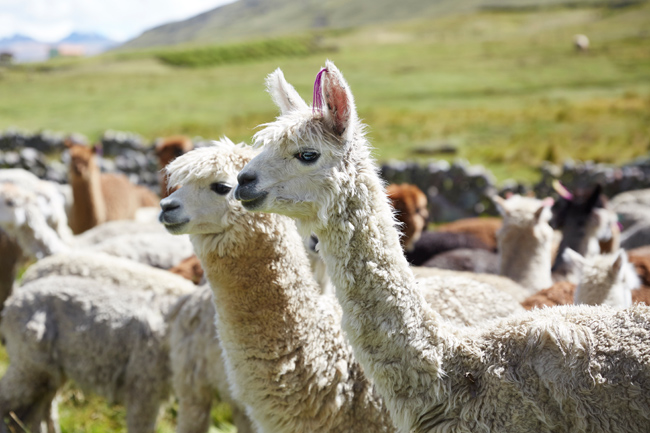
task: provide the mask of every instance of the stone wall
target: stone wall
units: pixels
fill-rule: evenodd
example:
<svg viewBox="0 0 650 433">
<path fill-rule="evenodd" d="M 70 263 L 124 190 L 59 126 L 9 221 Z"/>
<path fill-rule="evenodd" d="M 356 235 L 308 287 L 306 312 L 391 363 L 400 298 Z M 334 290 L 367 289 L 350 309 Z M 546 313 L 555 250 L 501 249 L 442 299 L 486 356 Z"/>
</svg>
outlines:
<svg viewBox="0 0 650 433">
<path fill-rule="evenodd" d="M 627 190 L 650 188 L 650 158 L 643 158 L 620 167 L 590 162 L 567 161 L 561 166 L 545 163 L 540 169 L 540 181 L 533 186 L 505 180 L 499 187 L 492 173 L 479 165 L 472 165 L 460 159 L 450 164 L 443 160 L 425 163 L 394 161 L 384 164 L 381 168 L 381 174 L 388 183 L 413 183 L 428 195 L 431 221 L 440 222 L 452 221 L 461 218 L 483 215 L 497 215 L 496 209 L 491 199 L 495 194 L 505 195 L 509 192 L 524 194 L 530 193 L 541 198 L 550 196 L 557 197 L 551 183 L 558 178 L 569 190 L 593 188 L 596 183 L 600 183 L 606 195 L 610 197 Z M 68 157 L 64 144 L 65 134 L 44 131 L 32 134 L 10 130 L 0 133 L 0 168 L 20 167 L 28 170 L 42 178 L 62 183 L 66 182 Z M 134 183 L 145 185 L 158 192 L 159 173 L 153 145 L 137 134 L 117 131 L 106 131 L 101 138 L 98 147 L 99 164 L 103 172 L 123 172 Z M 194 144 L 201 146 L 208 143 L 197 137 Z M 76 141 L 85 141 L 84 136 L 74 135 Z"/>
</svg>

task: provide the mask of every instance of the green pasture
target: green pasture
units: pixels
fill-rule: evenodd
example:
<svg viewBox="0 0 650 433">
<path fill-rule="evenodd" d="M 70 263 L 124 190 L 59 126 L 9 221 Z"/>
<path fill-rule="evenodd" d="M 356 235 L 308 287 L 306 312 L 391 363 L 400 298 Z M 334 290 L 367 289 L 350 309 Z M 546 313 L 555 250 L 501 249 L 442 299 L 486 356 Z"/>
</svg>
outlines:
<svg viewBox="0 0 650 433">
<path fill-rule="evenodd" d="M 615 9 L 562 7 L 533 10 L 486 11 L 440 18 L 295 36 L 299 41 L 310 40 L 309 44 L 277 51 L 272 57 L 258 51 L 261 41 L 214 47 L 187 46 L 132 52 L 116 52 L 81 60 L 61 59 L 51 62 L 0 69 L 0 130 L 15 127 L 29 131 L 44 129 L 82 133 L 95 141 L 106 128 L 136 132 L 148 138 L 181 133 L 215 139 L 225 134 L 234 140 L 250 140 L 258 125 L 273 120 L 277 111 L 264 89 L 264 77 L 278 67 L 310 104 L 314 78 L 327 57 L 334 61 L 348 80 L 379 160 L 395 159 L 460 158 L 489 167 L 499 179 L 535 180 L 542 160 L 586 159 L 619 164 L 650 152 L 650 3 Z M 68 385 L 62 394 L 60 409 L 63 432 L 107 433 L 125 431 L 123 411 Z M 226 407 L 215 408 L 213 432 L 231 430 Z M 588 34 L 592 45 L 588 53 L 576 53 L 571 44 L 575 33 Z M 175 412 L 173 401 L 163 414 L 158 432 L 173 432 Z M 457 154 L 436 155 L 439 146 L 456 147 Z M 0 374 L 8 364 L 4 349 L 0 349 Z M 187 59 L 171 65 L 169 59 Z"/>
<path fill-rule="evenodd" d="M 191 46 L 131 52 L 117 52 L 90 59 L 62 61 L 16 67 L 0 71 L 0 129 L 16 127 L 30 131 L 45 128 L 67 132 L 78 131 L 95 140 L 106 129 L 136 131 L 149 139 L 168 134 L 182 133 L 212 138 L 226 135 L 235 140 L 249 140 L 259 124 L 272 120 L 277 113 L 264 89 L 264 77 L 279 66 L 309 103 L 315 76 L 326 57 L 332 59 L 343 72 L 353 90 L 361 117 L 369 126 L 369 133 L 379 159 L 418 159 L 435 157 L 435 147 L 450 143 L 458 152 L 444 158 L 461 158 L 490 167 L 500 179 L 535 180 L 538 166 L 545 157 L 558 161 L 571 157 L 619 164 L 648 152 L 650 141 L 650 3 L 621 8 L 553 8 L 536 11 L 487 11 L 428 20 L 327 32 L 312 37 L 325 49 L 295 48 L 279 52 L 273 58 L 255 53 L 261 41 L 220 47 Z M 217 66 L 201 66 L 199 52 L 232 52 L 234 46 L 253 55 L 232 56 Z M 572 49 L 572 35 L 585 32 L 591 39 L 591 50 L 585 54 Z M 193 67 L 171 66 L 162 59 L 192 59 Z"/>
</svg>

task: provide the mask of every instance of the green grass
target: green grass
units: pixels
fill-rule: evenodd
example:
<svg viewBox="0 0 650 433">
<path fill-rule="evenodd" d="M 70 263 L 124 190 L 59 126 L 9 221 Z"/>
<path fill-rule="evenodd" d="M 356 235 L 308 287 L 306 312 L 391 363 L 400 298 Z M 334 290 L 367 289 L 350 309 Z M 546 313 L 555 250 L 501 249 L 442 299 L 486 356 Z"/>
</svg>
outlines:
<svg viewBox="0 0 650 433">
<path fill-rule="evenodd" d="M 67 383 L 59 393 L 59 414 L 62 433 L 110 433 L 126 431 L 126 411 L 122 405 L 108 405 L 106 400 L 98 396 L 86 394 L 71 383 Z M 211 414 L 212 422 L 208 433 L 234 433 L 236 429 L 231 422 L 231 414 L 229 406 L 224 403 L 214 402 Z M 156 433 L 175 433 L 177 406 L 176 402 L 172 400 L 162 409 L 156 428 Z M 9 364 L 9 360 L 5 348 L 0 345 L 0 376 L 4 375 Z"/>
<path fill-rule="evenodd" d="M 212 67 L 178 68 L 160 62 L 160 50 L 110 53 L 101 57 L 22 66 L 0 72 L 0 129 L 15 126 L 29 130 L 44 128 L 82 132 L 94 140 L 108 128 L 138 132 L 149 139 L 168 134 L 184 133 L 213 139 L 225 134 L 236 140 L 249 140 L 259 124 L 272 120 L 277 113 L 264 89 L 264 77 L 278 67 L 309 103 L 315 75 L 327 56 L 335 61 L 352 87 L 361 117 L 366 121 L 379 160 L 423 158 L 412 151 L 444 142 L 458 147 L 457 156 L 492 169 L 499 179 L 535 180 L 540 161 L 549 156 L 558 162 L 567 157 L 617 163 L 648 153 L 650 136 L 648 125 L 650 90 L 650 3 L 620 9 L 560 7 L 534 11 L 489 11 L 424 20 L 322 33 L 320 43 L 337 49 L 327 54 L 307 54 L 298 58 L 279 54 L 257 60 L 230 58 L 230 63 Z M 574 33 L 585 33 L 591 37 L 592 50 L 582 54 L 573 51 L 571 43 Z M 194 46 L 169 49 L 187 54 L 202 50 Z M 219 51 L 213 46 L 204 50 Z"/>
</svg>

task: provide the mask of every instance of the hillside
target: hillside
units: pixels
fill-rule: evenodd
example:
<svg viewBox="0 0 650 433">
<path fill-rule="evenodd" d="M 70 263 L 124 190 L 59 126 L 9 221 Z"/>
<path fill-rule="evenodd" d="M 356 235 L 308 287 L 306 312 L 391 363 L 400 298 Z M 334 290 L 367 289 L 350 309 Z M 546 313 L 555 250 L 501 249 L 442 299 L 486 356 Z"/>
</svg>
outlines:
<svg viewBox="0 0 650 433">
<path fill-rule="evenodd" d="M 565 0 L 402 0 L 398 2 L 391 0 L 239 0 L 188 19 L 159 26 L 145 32 L 138 37 L 123 44 L 119 49 L 132 49 L 186 43 L 213 43 L 254 37 L 289 34 L 317 28 L 347 28 L 385 22 L 393 22 L 412 19 L 435 18 L 451 14 L 483 9 L 548 7 L 565 4 L 573 7 L 582 5 L 631 3 L 630 1 L 614 0 L 573 0 L 569 2 Z"/>
</svg>

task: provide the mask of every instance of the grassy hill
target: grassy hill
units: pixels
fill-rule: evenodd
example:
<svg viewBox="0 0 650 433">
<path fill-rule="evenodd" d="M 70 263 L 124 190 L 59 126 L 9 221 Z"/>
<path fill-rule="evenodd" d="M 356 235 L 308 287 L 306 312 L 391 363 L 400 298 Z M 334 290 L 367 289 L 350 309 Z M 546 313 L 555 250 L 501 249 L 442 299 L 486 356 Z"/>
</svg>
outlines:
<svg viewBox="0 0 650 433">
<path fill-rule="evenodd" d="M 353 0 L 346 1 L 336 0 L 239 0 L 233 3 L 223 6 L 188 19 L 159 26 L 145 32 L 140 36 L 124 44 L 120 49 L 144 48 L 185 43 L 197 43 L 222 42 L 253 37 L 285 35 L 320 28 L 347 28 L 379 23 L 393 22 L 419 18 L 437 18 L 448 15 L 483 9 L 500 9 L 504 10 L 541 8 L 562 5 L 579 6 L 608 4 L 612 6 L 631 3 L 625 0 L 575 0 L 568 2 L 564 0 Z"/>
</svg>

